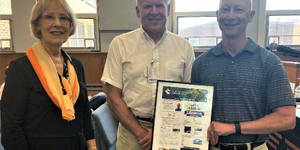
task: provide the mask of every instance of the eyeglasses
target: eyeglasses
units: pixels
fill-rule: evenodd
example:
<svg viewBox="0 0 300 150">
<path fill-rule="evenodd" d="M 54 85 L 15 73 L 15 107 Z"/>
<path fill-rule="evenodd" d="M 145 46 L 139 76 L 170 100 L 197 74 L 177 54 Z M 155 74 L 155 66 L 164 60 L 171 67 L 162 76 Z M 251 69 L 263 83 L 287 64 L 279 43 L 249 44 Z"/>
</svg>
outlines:
<svg viewBox="0 0 300 150">
<path fill-rule="evenodd" d="M 62 15 L 58 17 L 56 17 L 50 14 L 46 14 L 42 15 L 42 18 L 46 21 L 48 22 L 46 23 L 53 24 L 56 19 L 57 18 L 58 18 L 61 24 L 65 24 L 70 23 L 71 18 L 70 17 L 66 15 Z"/>
</svg>

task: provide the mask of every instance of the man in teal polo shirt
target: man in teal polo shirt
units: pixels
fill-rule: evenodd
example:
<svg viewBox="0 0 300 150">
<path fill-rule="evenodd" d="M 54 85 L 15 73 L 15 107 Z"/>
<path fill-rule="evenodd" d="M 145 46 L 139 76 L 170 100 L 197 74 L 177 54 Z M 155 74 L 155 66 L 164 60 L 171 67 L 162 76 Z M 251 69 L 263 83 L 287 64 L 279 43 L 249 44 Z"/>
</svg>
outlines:
<svg viewBox="0 0 300 150">
<path fill-rule="evenodd" d="M 279 58 L 271 52 L 259 46 L 251 39 L 246 37 L 246 27 L 252 20 L 256 12 L 250 8 L 252 4 L 251 0 L 220 0 L 219 10 L 216 13 L 219 26 L 222 32 L 222 41 L 216 46 L 204 53 L 196 59 L 193 65 L 192 72 L 191 82 L 195 84 L 208 85 L 214 86 L 214 98 L 212 114 L 212 121 L 207 132 L 209 142 L 210 141 L 212 150 L 254 150 L 267 150 L 266 142 L 269 138 L 269 134 L 275 132 L 293 129 L 295 126 L 295 101 L 286 72 Z"/>
</svg>

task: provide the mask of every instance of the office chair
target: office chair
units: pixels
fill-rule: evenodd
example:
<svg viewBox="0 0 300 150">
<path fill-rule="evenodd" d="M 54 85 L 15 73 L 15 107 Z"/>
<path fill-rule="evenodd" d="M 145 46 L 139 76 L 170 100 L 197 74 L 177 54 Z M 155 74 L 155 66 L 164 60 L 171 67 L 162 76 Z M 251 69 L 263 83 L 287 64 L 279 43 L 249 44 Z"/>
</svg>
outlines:
<svg viewBox="0 0 300 150">
<path fill-rule="evenodd" d="M 98 150 L 116 150 L 117 132 L 119 122 L 118 121 L 112 113 L 107 105 L 107 103 L 105 103 L 99 107 L 94 111 L 92 113 L 92 119 L 94 123 L 95 130 L 95 134 L 96 144 Z"/>
</svg>

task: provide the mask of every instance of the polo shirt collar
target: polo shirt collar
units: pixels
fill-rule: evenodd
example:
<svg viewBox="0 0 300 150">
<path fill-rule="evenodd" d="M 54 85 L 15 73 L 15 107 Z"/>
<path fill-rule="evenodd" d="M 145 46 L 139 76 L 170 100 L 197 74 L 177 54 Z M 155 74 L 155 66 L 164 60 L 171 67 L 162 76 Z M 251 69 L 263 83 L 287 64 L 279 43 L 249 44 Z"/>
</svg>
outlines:
<svg viewBox="0 0 300 150">
<path fill-rule="evenodd" d="M 257 48 L 258 46 L 252 39 L 248 37 L 248 42 L 243 50 L 243 51 L 247 51 L 254 54 L 259 49 Z M 221 55 L 226 52 L 224 50 L 222 47 L 222 42 L 223 41 L 219 42 L 213 50 L 214 55 Z"/>
</svg>

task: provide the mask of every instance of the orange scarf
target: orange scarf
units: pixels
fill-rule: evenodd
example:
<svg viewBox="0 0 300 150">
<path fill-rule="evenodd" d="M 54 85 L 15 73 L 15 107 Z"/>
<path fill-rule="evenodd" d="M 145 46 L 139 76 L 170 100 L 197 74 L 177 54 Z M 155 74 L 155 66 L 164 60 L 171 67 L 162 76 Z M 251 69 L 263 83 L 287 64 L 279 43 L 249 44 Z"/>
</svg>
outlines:
<svg viewBox="0 0 300 150">
<path fill-rule="evenodd" d="M 66 91 L 66 95 L 63 94 L 62 87 L 56 68 L 52 60 L 48 54 L 44 49 L 41 43 L 37 42 L 32 46 L 30 46 L 26 54 L 38 77 L 40 81 L 46 92 L 56 106 L 62 110 L 62 116 L 64 120 L 70 121 L 75 119 L 75 113 L 74 106 L 76 102 L 79 95 L 79 86 L 77 77 L 74 66 L 70 62 L 69 60 L 67 61 L 69 77 L 69 81 L 63 77 L 61 77 L 62 83 Z"/>
</svg>

